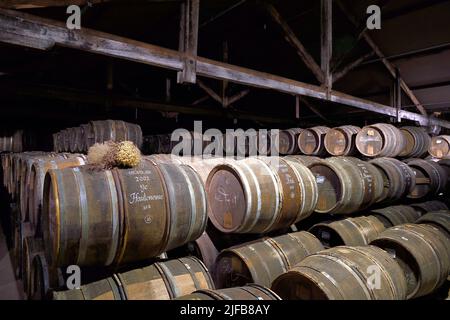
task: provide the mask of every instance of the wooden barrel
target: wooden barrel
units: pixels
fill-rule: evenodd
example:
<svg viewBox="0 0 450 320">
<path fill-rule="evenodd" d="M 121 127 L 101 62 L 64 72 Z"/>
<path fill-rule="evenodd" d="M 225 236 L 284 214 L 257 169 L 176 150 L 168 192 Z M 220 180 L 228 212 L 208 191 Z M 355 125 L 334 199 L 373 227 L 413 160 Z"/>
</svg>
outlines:
<svg viewBox="0 0 450 320">
<path fill-rule="evenodd" d="M 158 262 L 149 267 L 135 270 L 124 273 L 118 275 L 120 282 L 127 300 L 165 300 L 172 299 L 203 289 L 214 289 L 214 284 L 206 268 L 201 261 L 194 257 L 189 257 L 159 262 Z"/>
<path fill-rule="evenodd" d="M 391 206 L 386 208 L 371 210 L 371 214 L 382 222 L 386 228 L 390 228 L 390 227 L 407 223 L 413 223 L 420 218 L 421 214 L 416 211 L 412 206 L 399 205 L 397 206 Z"/>
<path fill-rule="evenodd" d="M 25 157 L 19 162 L 20 170 L 19 186 L 18 191 L 19 196 L 22 221 L 31 221 L 29 204 L 29 200 L 32 193 L 36 191 L 32 180 L 32 168 L 35 163 L 42 161 L 56 161 L 63 160 L 77 156 L 76 154 L 68 154 L 62 153 L 60 154 L 44 153 L 42 154 L 32 155 Z M 33 222 L 32 225 L 34 227 Z"/>
<path fill-rule="evenodd" d="M 24 246 L 23 248 L 24 240 L 28 237 L 33 236 L 32 226 L 27 222 L 17 222 L 14 232 L 14 256 L 13 254 L 14 260 L 14 267 L 16 276 L 19 280 L 23 274 L 23 268 Z"/>
<path fill-rule="evenodd" d="M 309 255 L 317 252 L 323 249 L 323 247 L 318 239 L 308 232 L 303 231 L 272 238 L 265 238 L 224 250 L 218 256 L 214 273 L 215 279 L 215 283 L 218 288 L 226 288 L 244 285 L 248 283 L 255 283 L 260 285 L 269 286 L 276 277 L 287 271 Z"/>
<path fill-rule="evenodd" d="M 431 138 L 431 142 L 428 151 L 430 155 L 436 158 L 446 158 L 450 157 L 450 136 L 446 135 L 441 135 L 443 136 L 438 136 Z"/>
<path fill-rule="evenodd" d="M 142 131 L 139 125 L 133 124 L 118 120 L 105 120 L 101 121 L 91 121 L 90 124 L 92 128 L 92 131 L 94 143 L 102 143 L 110 140 L 118 142 L 125 141 L 130 141 L 134 143 L 138 148 L 141 148 L 143 139 L 142 136 Z"/>
<path fill-rule="evenodd" d="M 11 151 L 16 153 L 21 152 L 24 150 L 24 145 L 23 147 L 24 141 L 23 134 L 24 136 L 24 134 L 22 130 L 18 130 L 17 132 L 16 130 L 12 137 L 12 149 Z"/>
<path fill-rule="evenodd" d="M 414 189 L 409 193 L 408 197 L 414 199 L 420 199 L 429 196 L 434 196 L 445 191 L 446 186 L 448 177 L 447 176 L 447 172 L 438 164 L 432 161 L 419 159 L 410 159 L 405 161 L 411 168 L 415 174 L 416 178 L 416 185 Z"/>
<path fill-rule="evenodd" d="M 43 203 L 43 193 L 45 176 L 48 170 L 53 169 L 61 169 L 81 166 L 86 164 L 86 157 L 82 155 L 66 159 L 54 158 L 39 159 L 32 164 L 28 183 L 29 188 L 27 192 L 28 194 L 28 207 L 29 213 L 28 217 L 33 229 L 39 232 L 41 214 L 41 210 Z"/>
<path fill-rule="evenodd" d="M 61 274 L 61 270 L 55 268 L 49 265 L 43 253 L 37 253 L 34 257 L 32 261 L 30 273 L 29 284 L 30 292 L 28 296 L 28 300 L 42 300 L 51 299 L 51 289 L 61 287 L 64 283 Z"/>
<path fill-rule="evenodd" d="M 405 144 L 404 149 L 400 152 L 399 156 L 407 158 L 420 158 L 426 154 L 430 146 L 431 142 L 431 138 L 424 127 L 417 127 L 407 126 L 399 129 L 403 136 L 405 140 Z"/>
<path fill-rule="evenodd" d="M 406 280 L 401 268 L 393 258 L 385 251 L 374 246 L 354 247 L 342 246 L 329 249 L 309 256 L 289 271 L 279 276 L 273 283 L 271 289 L 283 299 L 316 300 L 403 300 L 406 296 Z M 379 271 L 379 286 L 371 281 L 375 271 Z"/>
<path fill-rule="evenodd" d="M 415 222 L 415 223 L 420 224 L 424 223 L 433 225 L 445 232 L 450 236 L 450 211 L 448 210 L 442 210 L 438 211 L 430 212 L 424 215 Z"/>
<path fill-rule="evenodd" d="M 450 271 L 450 237 L 435 227 L 425 224 L 403 224 L 386 230 L 375 239 L 371 244 L 389 251 L 395 258 L 403 269 L 406 276 L 408 288 L 407 293 L 407 299 L 426 295 L 438 288 L 444 283 Z"/>
<path fill-rule="evenodd" d="M 85 124 L 80 125 L 79 130 L 79 135 L 77 136 L 79 140 L 77 144 L 81 152 L 87 153 L 88 150 L 90 146 L 91 146 L 95 143 L 95 139 L 92 125 L 89 123 Z"/>
<path fill-rule="evenodd" d="M 27 237 L 23 240 L 23 244 L 22 273 L 22 282 L 24 289 L 25 294 L 30 297 L 32 293 L 31 286 L 31 277 L 32 263 L 35 256 L 40 253 L 43 254 L 44 252 L 44 244 L 42 239 L 31 237 Z"/>
<path fill-rule="evenodd" d="M 269 156 L 271 153 L 272 141 L 271 143 L 272 138 L 270 130 L 263 131 L 259 130 L 257 136 L 257 146 L 258 154 L 261 155 L 265 155 Z"/>
<path fill-rule="evenodd" d="M 298 145 L 300 152 L 306 155 L 317 156 L 325 156 L 327 153 L 324 145 L 324 141 L 326 133 L 331 129 L 323 126 L 318 126 L 307 129 L 305 129 L 298 135 Z"/>
<path fill-rule="evenodd" d="M 326 151 L 330 154 L 334 156 L 352 156 L 356 154 L 357 150 L 355 144 L 356 135 L 358 134 L 361 128 L 355 126 L 348 125 L 344 126 L 338 127 L 331 129 L 326 133 L 324 143 Z"/>
<path fill-rule="evenodd" d="M 286 160 L 298 162 L 303 165 L 309 168 L 312 164 L 316 163 L 321 161 L 321 158 L 313 156 L 295 155 L 290 155 L 283 158 Z"/>
<path fill-rule="evenodd" d="M 380 199 L 383 192 L 383 182 L 381 174 L 373 165 L 351 157 L 332 157 L 310 165 L 310 169 L 316 177 L 319 193 L 319 197 L 315 211 L 321 213 L 325 213 L 348 214 L 366 208 Z"/>
<path fill-rule="evenodd" d="M 368 157 L 396 157 L 404 150 L 406 142 L 404 137 L 400 130 L 389 124 L 381 123 L 363 127 L 356 137 L 356 146 L 359 152 Z"/>
<path fill-rule="evenodd" d="M 383 178 L 384 188 L 382 198 L 383 198 L 382 202 L 387 203 L 391 203 L 402 199 L 408 195 L 415 187 L 416 179 L 413 170 L 406 164 L 396 159 L 384 157 L 371 160 L 369 162 L 379 170 Z"/>
<path fill-rule="evenodd" d="M 200 157 L 179 157 L 178 160 L 182 163 L 186 165 L 191 167 L 200 177 L 205 186 L 208 177 L 212 170 L 218 165 L 222 165 L 228 163 L 233 163 L 236 161 L 231 158 L 220 158 L 222 157 L 214 158 L 208 158 L 204 159 Z"/>
<path fill-rule="evenodd" d="M 88 284 L 82 286 L 78 289 L 69 290 L 63 291 L 53 291 L 52 296 L 52 300 L 124 300 L 122 288 L 118 285 L 116 279 L 116 274 L 112 277 L 104 279 Z"/>
<path fill-rule="evenodd" d="M 450 159 L 443 159 L 439 161 L 438 162 L 438 163 L 441 167 L 442 168 L 446 171 L 447 175 L 448 179 L 447 177 L 446 192 L 447 193 L 445 194 L 450 195 Z"/>
<path fill-rule="evenodd" d="M 245 300 L 249 301 L 254 300 L 281 300 L 279 296 L 271 290 L 263 286 L 255 284 L 248 284 L 247 286 L 230 288 L 217 290 L 198 290 L 189 295 L 183 296 L 176 299 L 177 300 Z"/>
<path fill-rule="evenodd" d="M 275 164 L 266 158 L 249 158 L 216 166 L 209 175 L 206 182 L 206 188 L 208 196 L 209 210 L 209 218 L 216 228 L 225 233 L 263 233 L 283 227 L 288 227 L 293 223 L 310 215 L 314 209 L 317 196 L 317 191 L 313 176 L 307 168 L 298 164 L 289 163 L 280 158 L 276 158 Z"/>
<path fill-rule="evenodd" d="M 78 289 L 56 292 L 52 295 L 54 300 L 168 300 L 190 294 L 197 290 L 210 290 L 214 289 L 214 285 L 210 276 L 204 265 L 197 258 L 191 257 L 186 257 L 162 262 L 158 262 L 146 267 L 132 270 L 127 272 L 115 274 L 112 277 L 88 284 L 82 286 Z"/>
<path fill-rule="evenodd" d="M 289 155 L 296 154 L 299 152 L 298 143 L 298 138 L 303 129 L 297 128 L 292 128 L 290 129 L 284 130 L 280 130 L 278 134 L 278 135 L 275 136 L 275 139 L 278 139 L 278 153 L 281 155 Z"/>
<path fill-rule="evenodd" d="M 325 222 L 314 225 L 309 231 L 317 237 L 326 248 L 344 245 L 353 246 L 359 246 L 368 245 L 373 240 L 382 232 L 385 230 L 384 225 L 376 218 L 372 216 L 368 216 L 364 217 L 348 218 L 327 223 Z"/>
<path fill-rule="evenodd" d="M 449 209 L 446 204 L 440 201 L 434 200 L 433 201 L 429 201 L 421 203 L 410 204 L 411 208 L 412 207 L 418 212 L 422 215 L 432 211 L 447 210 Z"/>
<path fill-rule="evenodd" d="M 207 218 L 206 207 L 206 195 L 200 178 L 192 169 L 184 165 L 164 164 L 156 165 L 144 159 L 139 167 L 132 169 L 115 169 L 111 171 L 97 171 L 84 167 L 49 170 L 45 178 L 42 217 L 43 231 L 48 260 L 58 266 L 74 264 L 86 266 L 118 265 L 155 257 L 166 251 L 183 245 L 200 237 L 206 227 Z"/>
<path fill-rule="evenodd" d="M 12 152 L 14 149 L 14 137 L 12 136 L 3 136 L 5 137 L 0 137 L 0 152 Z"/>
</svg>

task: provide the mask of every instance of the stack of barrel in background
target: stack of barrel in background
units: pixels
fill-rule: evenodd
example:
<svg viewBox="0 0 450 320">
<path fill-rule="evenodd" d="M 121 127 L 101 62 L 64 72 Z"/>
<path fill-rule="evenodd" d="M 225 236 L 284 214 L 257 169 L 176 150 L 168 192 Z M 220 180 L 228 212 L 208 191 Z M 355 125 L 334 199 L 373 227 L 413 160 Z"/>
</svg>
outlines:
<svg viewBox="0 0 450 320">
<path fill-rule="evenodd" d="M 132 141 L 138 148 L 142 148 L 143 138 L 142 131 L 139 125 L 129 123 L 119 120 L 106 120 L 102 121 L 92 121 L 87 124 L 84 124 L 78 127 L 68 128 L 61 131 L 53 135 L 54 152 L 74 152 L 87 153 L 89 147 L 97 143 L 102 143 L 108 141 L 114 141 L 118 142 L 125 141 Z"/>
<path fill-rule="evenodd" d="M 350 126 L 335 128 L 292 129 L 279 132 L 279 150 L 285 157 L 258 156 L 243 159 L 227 158 L 179 157 L 167 154 L 144 156 L 139 166 L 132 169 L 97 170 L 86 165 L 84 156 L 77 154 L 31 152 L 2 154 L 3 184 L 16 208 L 13 218 L 14 253 L 17 275 L 21 277 L 29 298 L 134 300 L 139 299 L 325 299 L 409 299 L 425 296 L 439 297 L 450 269 L 450 213 L 444 201 L 448 201 L 448 163 L 422 159 L 430 146 L 430 137 L 423 129 L 412 127 L 397 128 L 386 123 L 361 128 Z M 71 265 L 81 266 L 82 286 L 68 291 L 66 268 Z M 373 271 L 380 276 L 373 282 Z M 312 156 L 298 154 L 305 151 Z"/>
<path fill-rule="evenodd" d="M 23 131 L 19 130 L 20 131 L 16 131 L 14 134 L 8 135 L 1 135 L 0 138 L 0 152 L 22 152 L 23 148 Z"/>
</svg>

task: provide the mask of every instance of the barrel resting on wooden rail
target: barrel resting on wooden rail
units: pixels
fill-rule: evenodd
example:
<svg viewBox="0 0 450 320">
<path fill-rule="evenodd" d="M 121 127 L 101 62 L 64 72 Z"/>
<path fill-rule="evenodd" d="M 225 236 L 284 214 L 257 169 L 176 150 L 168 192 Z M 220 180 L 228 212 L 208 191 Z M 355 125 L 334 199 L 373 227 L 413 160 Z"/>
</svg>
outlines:
<svg viewBox="0 0 450 320">
<path fill-rule="evenodd" d="M 79 31 L 72 31 L 67 29 L 64 23 L 39 17 L 22 12 L 0 9 L 0 22 L 2 29 L 0 36 L 0 41 L 40 49 L 49 49 L 56 45 L 82 50 L 90 52 L 179 71 L 183 70 L 185 55 L 176 51 L 85 28 Z M 390 116 L 397 117 L 397 109 L 384 105 L 335 91 L 333 91 L 328 95 L 324 88 L 285 78 L 200 57 L 196 57 L 197 63 L 196 71 L 197 75 L 222 80 L 226 80 L 241 84 L 260 88 L 276 90 L 290 94 L 307 96 L 338 103 Z M 436 125 L 450 129 L 450 122 L 432 118 L 411 112 L 400 110 L 399 118 L 416 121 L 423 125 Z"/>
</svg>

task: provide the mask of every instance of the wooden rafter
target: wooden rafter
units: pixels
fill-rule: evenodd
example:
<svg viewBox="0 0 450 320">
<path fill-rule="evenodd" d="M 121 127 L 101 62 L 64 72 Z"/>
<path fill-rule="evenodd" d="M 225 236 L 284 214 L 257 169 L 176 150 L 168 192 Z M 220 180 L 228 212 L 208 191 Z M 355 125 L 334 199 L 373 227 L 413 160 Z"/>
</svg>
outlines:
<svg viewBox="0 0 450 320">
<path fill-rule="evenodd" d="M 58 45 L 112 57 L 160 67 L 177 71 L 181 71 L 183 67 L 183 55 L 177 51 L 113 35 L 84 28 L 80 30 L 69 31 L 63 23 L 39 17 L 22 12 L 0 9 L 0 24 L 2 28 L 0 34 L 0 42 L 10 42 L 13 37 L 19 38 L 25 36 L 32 38 L 37 42 L 41 41 L 54 45 Z M 394 117 L 398 114 L 396 108 L 359 98 L 333 90 L 328 95 L 325 88 L 278 76 L 200 57 L 197 57 L 197 75 L 209 78 L 228 81 L 258 88 L 274 90 L 294 95 L 302 95 L 337 103 Z M 450 128 L 450 122 L 403 110 L 399 113 L 401 118 L 418 122 L 424 125 L 435 125 Z"/>
<path fill-rule="evenodd" d="M 368 33 L 366 28 L 362 34 L 362 35 L 362 36 L 370 47 L 372 48 L 377 56 L 381 58 L 381 61 L 385 66 L 393 78 L 397 77 L 396 76 L 396 68 L 391 62 L 384 58 L 384 55 L 378 46 L 373 40 Z M 428 115 L 425 109 L 413 92 L 405 82 L 402 78 L 400 82 L 401 87 L 403 90 L 420 112 L 423 115 Z M 340 0 L 337 0 L 336 3 L 338 4 L 342 11 L 353 25 L 357 27 L 358 25 L 357 19 L 356 19 Z"/>
</svg>

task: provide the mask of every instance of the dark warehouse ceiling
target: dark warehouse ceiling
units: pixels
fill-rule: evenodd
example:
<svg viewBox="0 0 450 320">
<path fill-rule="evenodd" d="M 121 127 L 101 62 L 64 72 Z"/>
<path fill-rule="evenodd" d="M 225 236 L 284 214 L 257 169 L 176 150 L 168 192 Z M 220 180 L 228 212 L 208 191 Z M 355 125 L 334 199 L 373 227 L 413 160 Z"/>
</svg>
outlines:
<svg viewBox="0 0 450 320">
<path fill-rule="evenodd" d="M 176 85 L 176 72 L 61 47 L 43 51 L 0 43 L 0 79 L 2 115 L 0 122 L 4 126 L 23 126 L 44 127 L 53 130 L 85 122 L 91 119 L 119 118 L 140 123 L 146 132 L 167 132 L 178 126 L 192 127 L 192 120 L 203 119 L 209 127 L 286 127 L 322 124 L 333 125 L 351 123 L 359 125 L 380 120 L 386 120 L 386 116 L 331 103 L 308 98 L 307 102 L 315 111 L 311 110 L 304 101 L 300 101 L 300 119 L 295 118 L 295 97 L 278 92 L 252 88 L 226 112 L 226 118 L 222 106 L 197 85 Z M 449 119 L 450 99 L 450 1 L 399 1 L 377 1 L 382 8 L 382 29 L 367 32 L 391 63 L 399 69 L 400 74 L 429 114 L 437 111 L 442 119 Z M 198 56 L 223 61 L 224 42 L 228 47 L 228 63 L 318 85 L 318 81 L 286 40 L 282 30 L 272 19 L 260 1 L 201 0 Z M 81 26 L 177 50 L 180 9 L 180 1 L 94 1 L 92 7 L 85 7 Z M 342 11 L 335 0 L 333 4 L 333 69 L 338 70 L 372 50 L 360 35 L 367 17 L 365 10 L 374 1 L 340 1 L 358 21 L 356 28 Z M 336 90 L 388 105 L 394 80 L 378 57 L 373 55 L 333 84 Z M 272 1 L 272 3 L 316 62 L 320 64 L 320 1 Z M 19 9 L 32 14 L 62 21 L 67 17 L 65 6 Z M 184 113 L 185 109 L 170 108 L 170 114 L 153 111 L 159 104 L 201 109 L 211 113 L 206 116 Z M 200 78 L 203 83 L 217 92 L 221 92 L 222 81 Z M 229 84 L 226 95 L 233 96 L 246 90 L 245 85 Z M 418 112 L 412 101 L 404 95 L 401 102 L 406 110 Z M 170 97 L 166 95 L 167 78 L 171 81 Z M 112 87 L 107 88 L 109 71 Z M 253 114 L 260 117 L 250 121 Z M 12 1 L 0 1 L 6 5 Z M 192 106 L 199 99 L 198 105 Z"/>
</svg>

